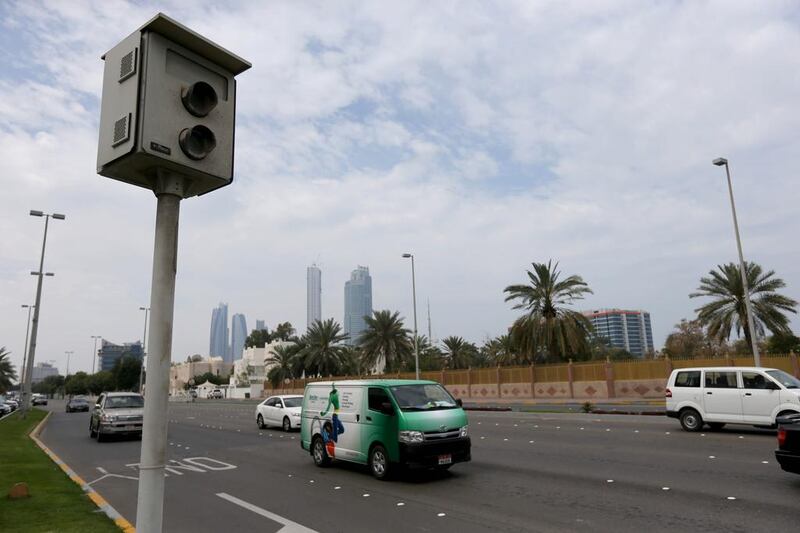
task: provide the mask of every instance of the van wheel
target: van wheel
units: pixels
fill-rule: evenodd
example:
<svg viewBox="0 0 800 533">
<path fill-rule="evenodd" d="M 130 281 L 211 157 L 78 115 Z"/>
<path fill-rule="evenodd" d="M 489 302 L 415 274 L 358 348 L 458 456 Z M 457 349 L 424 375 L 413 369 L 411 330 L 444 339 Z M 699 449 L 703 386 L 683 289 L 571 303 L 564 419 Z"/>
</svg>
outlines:
<svg viewBox="0 0 800 533">
<path fill-rule="evenodd" d="M 99 424 L 96 432 L 96 436 L 97 442 L 103 442 L 107 439 L 106 438 L 101 431 Z"/>
<path fill-rule="evenodd" d="M 682 411 L 680 417 L 680 422 L 684 430 L 691 432 L 701 431 L 703 424 L 702 419 L 698 412 L 693 409 L 687 409 Z"/>
<path fill-rule="evenodd" d="M 321 467 L 325 467 L 329 465 L 331 461 L 330 457 L 327 454 L 323 440 L 320 436 L 316 436 L 313 440 L 311 445 L 313 459 L 316 466 Z"/>
<path fill-rule="evenodd" d="M 257 425 L 259 429 L 263 429 L 267 426 L 265 426 L 263 418 L 261 414 L 259 414 L 257 418 Z"/>
<path fill-rule="evenodd" d="M 370 450 L 368 463 L 371 473 L 376 479 L 383 480 L 388 478 L 390 471 L 390 465 L 388 455 L 385 448 L 381 445 L 377 444 Z"/>
<path fill-rule="evenodd" d="M 94 438 L 96 437 L 96 433 L 93 426 L 92 422 L 90 421 L 89 431 L 90 435 L 90 438 Z"/>
<path fill-rule="evenodd" d="M 714 431 L 718 431 L 722 429 L 726 424 L 724 423 L 716 422 L 712 422 L 708 424 L 711 430 Z"/>
<path fill-rule="evenodd" d="M 291 423 L 288 417 L 284 417 L 282 427 L 283 431 L 287 432 L 291 431 Z"/>
</svg>

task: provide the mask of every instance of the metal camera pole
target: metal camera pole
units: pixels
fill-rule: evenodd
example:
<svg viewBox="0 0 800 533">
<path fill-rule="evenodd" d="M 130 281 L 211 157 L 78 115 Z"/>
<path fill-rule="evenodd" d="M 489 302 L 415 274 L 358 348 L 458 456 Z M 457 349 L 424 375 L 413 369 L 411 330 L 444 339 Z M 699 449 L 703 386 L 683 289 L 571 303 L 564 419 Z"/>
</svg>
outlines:
<svg viewBox="0 0 800 533">
<path fill-rule="evenodd" d="M 159 179 L 159 186 L 156 190 L 157 208 L 150 308 L 151 327 L 148 341 L 149 353 L 147 360 L 148 387 L 144 410 L 144 419 L 140 461 L 136 524 L 137 530 L 143 532 L 162 532 L 166 456 L 168 395 L 174 309 L 174 302 L 180 205 L 183 187 L 183 178 L 168 175 L 165 179 Z"/>
</svg>

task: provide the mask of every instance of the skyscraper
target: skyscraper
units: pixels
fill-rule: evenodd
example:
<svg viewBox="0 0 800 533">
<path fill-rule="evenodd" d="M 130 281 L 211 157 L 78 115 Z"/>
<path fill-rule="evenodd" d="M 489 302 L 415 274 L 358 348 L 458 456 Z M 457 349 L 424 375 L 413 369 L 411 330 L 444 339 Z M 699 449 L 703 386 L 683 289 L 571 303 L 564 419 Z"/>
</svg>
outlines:
<svg viewBox="0 0 800 533">
<path fill-rule="evenodd" d="M 231 361 L 235 361 L 241 358 L 247 336 L 247 329 L 245 316 L 242 314 L 234 314 L 232 318 L 231 331 Z"/>
<path fill-rule="evenodd" d="M 350 280 L 345 283 L 345 289 L 344 330 L 349 336 L 347 343 L 352 345 L 357 343 L 359 336 L 366 328 L 365 316 L 371 316 L 373 311 L 372 304 L 372 281 L 368 267 L 358 266 L 351 274 Z"/>
<path fill-rule="evenodd" d="M 264 330 L 266 327 L 265 321 L 263 320 L 256 320 L 256 330 Z"/>
<path fill-rule="evenodd" d="M 209 355 L 222 357 L 227 362 L 231 362 L 228 356 L 228 306 L 224 303 L 220 303 L 218 307 L 212 310 L 210 333 L 210 340 Z"/>
<path fill-rule="evenodd" d="M 583 313 L 594 326 L 596 335 L 607 339 L 612 347 L 624 349 L 634 356 L 641 357 L 650 352 L 654 351 L 654 347 L 650 316 L 649 312 L 636 310 L 608 309 L 602 309 Z"/>
<path fill-rule="evenodd" d="M 321 269 L 316 266 L 316 264 L 307 267 L 307 327 L 310 327 L 314 322 L 321 319 Z"/>
</svg>

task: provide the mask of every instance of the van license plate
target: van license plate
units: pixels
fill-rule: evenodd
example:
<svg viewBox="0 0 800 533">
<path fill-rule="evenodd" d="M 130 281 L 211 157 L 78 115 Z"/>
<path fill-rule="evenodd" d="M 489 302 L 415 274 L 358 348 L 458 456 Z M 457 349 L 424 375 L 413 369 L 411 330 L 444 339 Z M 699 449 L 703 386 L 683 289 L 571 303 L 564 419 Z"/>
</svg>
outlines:
<svg viewBox="0 0 800 533">
<path fill-rule="evenodd" d="M 441 465 L 451 464 L 452 462 L 452 457 L 451 453 L 446 455 L 439 455 L 438 458 L 438 464 Z"/>
</svg>

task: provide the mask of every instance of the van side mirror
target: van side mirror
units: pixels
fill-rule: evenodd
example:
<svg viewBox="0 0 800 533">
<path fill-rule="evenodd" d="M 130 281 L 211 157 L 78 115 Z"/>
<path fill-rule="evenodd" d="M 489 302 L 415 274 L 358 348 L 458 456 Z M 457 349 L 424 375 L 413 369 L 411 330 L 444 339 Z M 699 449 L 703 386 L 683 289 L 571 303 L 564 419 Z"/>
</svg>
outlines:
<svg viewBox="0 0 800 533">
<path fill-rule="evenodd" d="M 94 407 L 96 409 L 100 409 L 100 404 L 98 403 L 96 403 Z"/>
<path fill-rule="evenodd" d="M 462 407 L 463 407 L 463 402 L 461 398 L 457 398 L 455 401 L 457 406 Z"/>
<path fill-rule="evenodd" d="M 381 413 L 389 416 L 393 416 L 394 414 L 394 409 L 391 403 L 389 402 L 383 402 L 382 404 L 381 402 L 381 407 L 380 411 Z"/>
</svg>

